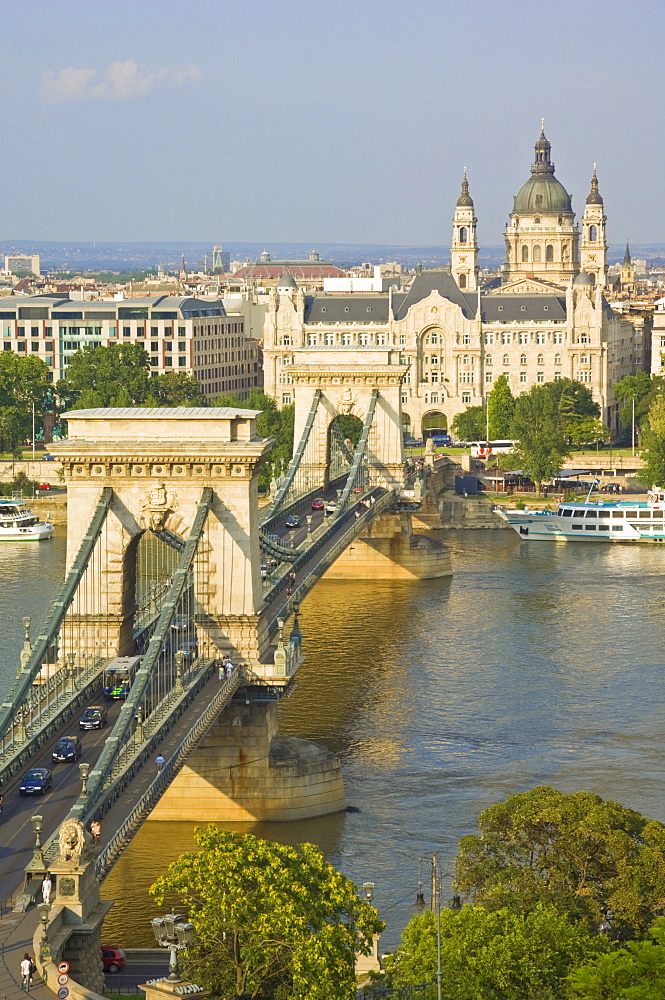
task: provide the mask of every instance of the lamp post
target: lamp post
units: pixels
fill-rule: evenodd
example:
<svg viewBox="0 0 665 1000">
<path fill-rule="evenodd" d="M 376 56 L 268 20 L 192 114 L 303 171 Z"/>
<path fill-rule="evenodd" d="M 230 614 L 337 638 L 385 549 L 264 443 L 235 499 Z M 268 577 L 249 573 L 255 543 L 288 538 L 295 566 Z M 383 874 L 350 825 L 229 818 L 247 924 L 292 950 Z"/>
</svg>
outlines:
<svg viewBox="0 0 665 1000">
<path fill-rule="evenodd" d="M 41 960 L 46 961 L 51 960 L 51 953 L 50 944 L 48 938 L 48 927 L 50 911 L 51 907 L 50 903 L 43 902 L 38 904 L 41 926 L 41 936 L 39 950 L 39 956 Z"/>
<path fill-rule="evenodd" d="M 43 817 L 40 815 L 35 815 L 30 818 L 33 825 L 35 836 L 35 844 L 33 856 L 33 866 L 45 871 L 46 865 L 42 848 L 41 836 L 43 825 Z"/>
<path fill-rule="evenodd" d="M 364 892 L 366 901 L 370 903 L 373 899 L 375 883 L 367 881 L 369 882 L 364 882 L 362 887 Z"/>
<path fill-rule="evenodd" d="M 159 946 L 170 950 L 169 973 L 166 981 L 170 982 L 179 983 L 183 981 L 179 973 L 177 958 L 178 951 L 190 947 L 194 937 L 194 925 L 188 922 L 179 914 L 171 913 L 162 917 L 154 918 L 151 923 L 156 940 Z"/>
<path fill-rule="evenodd" d="M 90 765 L 84 762 L 79 764 L 79 771 L 82 785 L 80 795 L 81 798 L 87 798 L 88 794 L 87 787 L 89 776 Z"/>
<path fill-rule="evenodd" d="M 176 671 L 175 684 L 175 691 L 181 694 L 184 689 L 182 677 L 184 662 L 184 652 L 181 650 L 176 653 L 174 658 Z"/>
</svg>

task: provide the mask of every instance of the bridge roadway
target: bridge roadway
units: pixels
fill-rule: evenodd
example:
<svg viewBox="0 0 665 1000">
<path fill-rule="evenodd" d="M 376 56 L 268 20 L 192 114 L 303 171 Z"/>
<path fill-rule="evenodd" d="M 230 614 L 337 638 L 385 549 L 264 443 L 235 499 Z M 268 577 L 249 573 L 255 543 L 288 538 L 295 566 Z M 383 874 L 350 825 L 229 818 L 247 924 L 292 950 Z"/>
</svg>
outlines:
<svg viewBox="0 0 665 1000">
<path fill-rule="evenodd" d="M 0 847 L 0 902 L 0 914 L 10 906 L 22 887 L 25 866 L 31 860 L 34 848 L 34 832 L 30 817 L 38 813 L 43 816 L 43 843 L 47 840 L 66 816 L 79 796 L 81 785 L 78 767 L 72 764 L 51 765 L 51 751 L 58 738 L 73 732 L 80 736 L 85 751 L 80 761 L 94 765 L 120 711 L 121 702 L 108 702 L 109 722 L 104 730 L 77 733 L 77 724 L 70 721 L 46 743 L 25 768 L 4 787 L 4 807 L 0 820 L 2 843 Z M 102 848 L 122 825 L 155 776 L 155 769 L 147 764 L 137 774 L 103 818 L 101 843 Z M 194 719 L 209 702 L 220 685 L 215 676 L 210 680 L 177 722 L 165 735 L 158 749 L 167 761 L 186 734 Z M 43 796 L 21 797 L 17 789 L 22 776 L 29 767 L 49 766 L 53 772 L 53 788 Z M 324 519 L 324 511 L 310 511 L 309 507 L 300 513 L 303 525 L 293 533 L 282 523 L 275 532 L 283 545 L 291 539 L 297 547 L 307 538 L 305 515 L 312 513 L 311 531 L 315 530 Z M 337 540 L 335 535 L 297 571 L 294 590 L 325 557 Z M 286 600 L 281 592 L 263 609 L 273 620 Z M 360 495 L 347 509 L 366 511 Z M 336 499 L 335 490 L 321 493 L 323 499 Z M 89 704 L 101 703 L 101 691 Z"/>
</svg>

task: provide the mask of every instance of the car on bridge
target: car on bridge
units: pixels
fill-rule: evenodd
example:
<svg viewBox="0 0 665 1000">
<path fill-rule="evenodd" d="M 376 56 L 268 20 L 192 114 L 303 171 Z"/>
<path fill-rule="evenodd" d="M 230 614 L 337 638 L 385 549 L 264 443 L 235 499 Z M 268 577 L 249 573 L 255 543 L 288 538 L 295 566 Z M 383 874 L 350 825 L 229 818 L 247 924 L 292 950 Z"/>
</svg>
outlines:
<svg viewBox="0 0 665 1000">
<path fill-rule="evenodd" d="M 82 730 L 91 730 L 103 728 L 107 722 L 107 712 L 105 707 L 101 706 L 91 706 L 85 709 L 79 721 L 79 728 Z"/>
<path fill-rule="evenodd" d="M 297 528 L 301 526 L 301 521 L 298 515 L 293 514 L 288 516 L 287 516 L 284 523 L 287 529 L 293 529 Z"/>
<path fill-rule="evenodd" d="M 52 772 L 46 768 L 33 768 L 28 771 L 23 778 L 19 787 L 19 792 L 21 796 L 43 794 L 52 787 Z"/>
<path fill-rule="evenodd" d="M 198 654 L 198 643 L 196 639 L 192 641 L 185 641 L 180 644 L 178 651 L 183 654 L 185 662 L 190 663 L 196 659 Z"/>
<path fill-rule="evenodd" d="M 325 511 L 328 513 L 334 513 L 338 511 L 339 507 L 337 503 L 333 501 L 327 501 L 325 504 Z"/>
<path fill-rule="evenodd" d="M 318 497 L 313 499 L 311 503 L 311 510 L 324 510 L 325 502 L 323 498 Z"/>
<path fill-rule="evenodd" d="M 59 738 L 52 752 L 52 760 L 54 763 L 63 762 L 74 762 L 82 755 L 83 751 L 82 745 L 78 737 L 72 736 Z"/>
</svg>

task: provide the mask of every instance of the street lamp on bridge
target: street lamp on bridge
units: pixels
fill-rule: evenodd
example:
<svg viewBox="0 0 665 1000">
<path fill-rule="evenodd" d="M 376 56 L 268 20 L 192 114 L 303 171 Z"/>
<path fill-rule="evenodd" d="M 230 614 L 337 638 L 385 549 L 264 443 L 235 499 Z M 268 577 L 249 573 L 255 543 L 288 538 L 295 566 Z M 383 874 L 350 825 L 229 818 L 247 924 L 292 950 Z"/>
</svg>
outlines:
<svg viewBox="0 0 665 1000">
<path fill-rule="evenodd" d="M 167 981 L 178 983 L 183 982 L 178 969 L 177 955 L 178 951 L 190 947 L 194 937 L 194 925 L 188 922 L 179 914 L 170 913 L 162 917 L 154 918 L 151 923 L 158 946 L 170 949 L 169 974 Z"/>
</svg>

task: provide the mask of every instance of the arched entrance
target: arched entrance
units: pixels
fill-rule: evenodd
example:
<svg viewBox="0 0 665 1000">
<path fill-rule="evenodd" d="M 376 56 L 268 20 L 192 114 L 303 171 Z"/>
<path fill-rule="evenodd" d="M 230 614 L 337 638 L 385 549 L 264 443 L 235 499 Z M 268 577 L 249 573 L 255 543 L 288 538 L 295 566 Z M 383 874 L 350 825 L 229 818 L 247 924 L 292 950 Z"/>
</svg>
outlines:
<svg viewBox="0 0 665 1000">
<path fill-rule="evenodd" d="M 363 423 L 359 418 L 349 414 L 340 414 L 332 420 L 328 428 L 327 451 L 327 467 L 329 471 L 329 479 L 333 480 L 346 470 L 352 461 L 354 451 L 362 433 Z"/>
<path fill-rule="evenodd" d="M 423 415 L 422 422 L 422 435 L 423 441 L 427 440 L 434 433 L 447 434 L 447 417 L 442 411 L 432 410 Z"/>
</svg>

